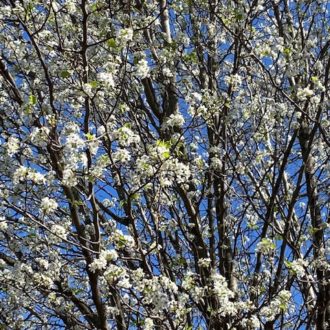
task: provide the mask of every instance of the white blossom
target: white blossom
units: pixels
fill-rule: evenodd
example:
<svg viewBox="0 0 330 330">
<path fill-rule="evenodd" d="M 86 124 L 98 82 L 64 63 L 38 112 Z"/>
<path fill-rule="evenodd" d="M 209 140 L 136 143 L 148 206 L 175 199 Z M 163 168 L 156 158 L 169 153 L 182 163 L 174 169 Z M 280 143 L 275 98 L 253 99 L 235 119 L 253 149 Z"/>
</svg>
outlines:
<svg viewBox="0 0 330 330">
<path fill-rule="evenodd" d="M 41 201 L 41 208 L 44 213 L 47 214 L 53 213 L 57 208 L 58 206 L 57 202 L 53 199 L 51 199 L 48 197 L 44 197 Z"/>
<path fill-rule="evenodd" d="M 147 330 L 153 330 L 154 328 L 154 323 L 152 319 L 148 318 L 145 319 L 144 329 Z"/>
<path fill-rule="evenodd" d="M 164 127 L 181 127 L 184 123 L 185 121 L 183 117 L 180 113 L 175 113 L 177 114 L 173 114 L 168 117 L 164 124 Z"/>
<path fill-rule="evenodd" d="M 302 259 L 297 259 L 289 263 L 287 263 L 288 268 L 299 278 L 301 278 L 306 274 L 306 270 L 305 269 L 307 266 L 307 261 Z"/>
<path fill-rule="evenodd" d="M 20 146 L 20 140 L 13 136 L 11 136 L 8 138 L 8 142 L 6 143 L 7 151 L 8 155 L 11 156 L 15 155 L 18 151 Z"/>
<path fill-rule="evenodd" d="M 304 88 L 298 88 L 297 94 L 297 98 L 302 101 L 304 101 L 313 96 L 314 95 L 314 91 L 312 90 L 308 87 Z"/>
<path fill-rule="evenodd" d="M 70 187 L 75 186 L 77 183 L 77 179 L 75 173 L 69 168 L 67 168 L 63 170 L 63 176 L 62 181 L 63 185 Z"/>
<path fill-rule="evenodd" d="M 149 68 L 148 63 L 146 59 L 140 59 L 137 64 L 136 67 L 137 67 L 136 74 L 139 77 L 143 79 L 149 75 Z"/>
<path fill-rule="evenodd" d="M 8 227 L 8 224 L 5 218 L 4 217 L 0 217 L 0 230 L 2 231 L 6 231 Z"/>
<path fill-rule="evenodd" d="M 276 247 L 272 240 L 268 238 L 264 238 L 257 244 L 256 251 L 260 252 L 264 254 L 268 254 L 272 253 L 272 252 Z"/>
</svg>

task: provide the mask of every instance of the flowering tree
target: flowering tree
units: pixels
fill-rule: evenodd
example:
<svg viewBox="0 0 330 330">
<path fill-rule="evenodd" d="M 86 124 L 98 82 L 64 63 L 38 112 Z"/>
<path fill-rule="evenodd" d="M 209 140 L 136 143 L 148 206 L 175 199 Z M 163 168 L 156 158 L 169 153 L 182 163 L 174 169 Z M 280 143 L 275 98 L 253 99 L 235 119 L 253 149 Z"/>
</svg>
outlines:
<svg viewBox="0 0 330 330">
<path fill-rule="evenodd" d="M 327 329 L 330 321 L 329 212 L 330 161 L 329 73 L 330 67 L 329 2 L 319 0 L 157 0 L 1 0 L 0 19 L 0 158 L 0 325 L 5 329 Z"/>
</svg>

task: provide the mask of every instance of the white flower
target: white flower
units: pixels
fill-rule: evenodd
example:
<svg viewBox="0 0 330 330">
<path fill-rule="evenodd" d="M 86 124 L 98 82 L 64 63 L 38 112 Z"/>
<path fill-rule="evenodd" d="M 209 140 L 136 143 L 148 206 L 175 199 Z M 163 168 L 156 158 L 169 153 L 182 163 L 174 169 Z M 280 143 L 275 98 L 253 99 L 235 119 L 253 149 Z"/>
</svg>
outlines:
<svg viewBox="0 0 330 330">
<path fill-rule="evenodd" d="M 222 164 L 221 160 L 217 157 L 212 157 L 211 160 L 210 168 L 217 170 L 220 170 L 222 166 Z"/>
<path fill-rule="evenodd" d="M 99 140 L 98 140 L 94 138 L 93 140 L 88 141 L 88 146 L 90 151 L 92 155 L 95 155 L 97 153 L 99 146 Z"/>
<path fill-rule="evenodd" d="M 5 218 L 4 217 L 0 217 L 0 230 L 5 231 L 7 230 L 8 226 L 8 225 Z"/>
<path fill-rule="evenodd" d="M 270 321 L 274 320 L 276 315 L 276 311 L 269 307 L 270 306 L 266 306 L 262 308 L 260 312 L 260 315 L 266 319 L 266 321 Z"/>
<path fill-rule="evenodd" d="M 35 172 L 31 169 L 28 168 L 24 166 L 21 166 L 14 172 L 13 181 L 15 185 L 21 181 L 28 180 L 30 180 L 37 184 L 44 184 L 46 181 L 46 179 L 44 175 L 40 173 L 36 172 Z"/>
<path fill-rule="evenodd" d="M 100 255 L 103 258 L 108 261 L 116 261 L 118 257 L 118 252 L 117 254 L 116 250 L 112 249 L 113 250 L 106 250 L 101 252 Z"/>
<path fill-rule="evenodd" d="M 197 102 L 201 102 L 202 100 L 202 94 L 201 94 L 197 92 L 193 92 L 191 95 L 194 101 Z"/>
<path fill-rule="evenodd" d="M 292 262 L 287 264 L 288 268 L 299 278 L 302 278 L 305 274 L 305 268 L 307 265 L 307 261 L 306 261 L 302 259 L 297 259 Z"/>
<path fill-rule="evenodd" d="M 210 265 L 211 261 L 211 259 L 209 258 L 202 258 L 198 261 L 198 265 L 201 267 L 208 267 Z"/>
<path fill-rule="evenodd" d="M 52 4 L 52 9 L 53 7 L 54 12 L 58 12 L 60 10 L 60 6 L 55 2 L 50 3 Z"/>
<path fill-rule="evenodd" d="M 98 80 L 104 83 L 106 87 L 111 87 L 115 86 L 114 77 L 113 79 L 113 74 L 108 72 L 101 72 L 99 73 L 98 74 Z"/>
<path fill-rule="evenodd" d="M 29 170 L 27 175 L 27 179 L 32 181 L 37 184 L 42 184 L 46 183 L 46 179 L 44 175 L 40 173 Z"/>
<path fill-rule="evenodd" d="M 168 78 L 170 78 L 174 76 L 174 75 L 171 69 L 167 67 L 164 67 L 162 70 L 163 75 Z"/>
<path fill-rule="evenodd" d="M 269 254 L 276 248 L 275 244 L 271 240 L 267 238 L 264 238 L 257 244 L 256 251 L 261 253 L 264 254 Z"/>
<path fill-rule="evenodd" d="M 57 208 L 58 206 L 57 202 L 53 199 L 48 198 L 50 197 L 46 197 L 42 199 L 41 204 L 41 208 L 44 213 L 47 214 L 53 213 Z"/>
<path fill-rule="evenodd" d="M 147 318 L 145 319 L 144 330 L 150 330 L 154 329 L 154 323 L 152 319 L 151 318 Z"/>
<path fill-rule="evenodd" d="M 97 129 L 97 135 L 100 136 L 101 136 L 106 133 L 106 130 L 105 126 L 99 126 Z"/>
<path fill-rule="evenodd" d="M 297 98 L 302 101 L 304 101 L 308 99 L 306 98 L 312 97 L 314 94 L 313 90 L 312 90 L 308 87 L 307 87 L 303 89 L 302 88 L 298 88 L 297 94 Z"/>
<path fill-rule="evenodd" d="M 13 177 L 13 183 L 15 184 L 19 183 L 19 182 L 27 179 L 27 177 L 29 170 L 28 168 L 24 166 L 21 166 L 15 170 Z"/>
<path fill-rule="evenodd" d="M 130 160 L 131 156 L 129 151 L 126 149 L 118 149 L 117 151 L 113 153 L 113 159 L 115 162 L 126 163 Z"/>
<path fill-rule="evenodd" d="M 133 30 L 130 28 L 124 28 L 119 31 L 118 38 L 119 38 L 121 42 L 125 43 L 132 40 L 133 38 Z"/>
<path fill-rule="evenodd" d="M 93 272 L 95 272 L 97 270 L 102 270 L 106 268 L 108 263 L 108 261 L 116 261 L 118 257 L 118 252 L 117 254 L 116 250 L 103 250 L 99 255 L 97 259 L 93 259 L 95 260 L 89 265 L 89 269 Z"/>
<path fill-rule="evenodd" d="M 122 267 L 117 266 L 113 264 L 110 264 L 104 273 L 104 277 L 109 284 L 113 283 L 116 281 L 125 279 L 127 277 L 126 270 Z M 124 280 L 122 284 L 130 286 L 131 285 Z"/>
<path fill-rule="evenodd" d="M 9 156 L 12 156 L 16 154 L 19 149 L 20 143 L 20 141 L 15 137 L 12 136 L 8 138 L 8 142 L 6 144 L 7 152 Z"/>
<path fill-rule="evenodd" d="M 75 186 L 77 183 L 77 179 L 75 173 L 70 169 L 68 168 L 63 170 L 63 176 L 62 181 L 63 185 L 70 187 Z"/>
<path fill-rule="evenodd" d="M 251 329 L 258 329 L 260 326 L 260 322 L 258 318 L 256 317 L 258 316 L 253 315 L 248 319 L 247 324 Z"/>
<path fill-rule="evenodd" d="M 50 288 L 53 284 L 53 279 L 50 277 L 44 274 L 39 273 L 35 273 L 33 276 L 33 279 L 36 284 L 39 285 Z"/>
<path fill-rule="evenodd" d="M 241 85 L 242 81 L 242 77 L 238 74 L 234 74 L 234 75 L 227 76 L 224 78 L 225 82 L 229 85 L 231 85 L 233 90 L 237 90 L 237 88 Z"/>
<path fill-rule="evenodd" d="M 77 11 L 77 7 L 74 1 L 68 0 L 67 0 L 65 4 L 65 5 L 67 9 L 70 14 L 73 14 Z"/>
<path fill-rule="evenodd" d="M 117 229 L 113 234 L 112 237 L 111 237 L 117 248 L 120 249 L 125 247 L 128 248 L 132 248 L 136 245 L 132 236 L 123 234 L 121 230 Z"/>
<path fill-rule="evenodd" d="M 40 128 L 34 128 L 31 133 L 30 136 L 31 142 L 38 146 L 43 147 L 47 145 L 47 143 L 49 132 L 49 128 L 47 127 L 44 127 Z"/>
<path fill-rule="evenodd" d="M 66 238 L 67 234 L 67 232 L 65 228 L 63 226 L 55 224 L 55 225 L 52 226 L 51 229 L 50 229 L 53 234 L 60 237 L 65 238 Z"/>
<path fill-rule="evenodd" d="M 95 272 L 97 270 L 101 270 L 105 269 L 107 265 L 107 260 L 103 257 L 105 256 L 100 255 L 99 258 L 94 259 L 94 261 L 89 265 L 89 269 L 93 272 Z"/>
<path fill-rule="evenodd" d="M 73 133 L 68 134 L 67 138 L 66 139 L 66 148 L 70 150 L 71 149 L 80 149 L 84 147 L 85 143 L 85 142 L 78 134 L 73 132 Z"/>
<path fill-rule="evenodd" d="M 270 305 L 268 306 L 263 307 L 260 312 L 260 315 L 266 319 L 266 321 L 271 321 L 275 319 L 276 315 L 280 313 L 281 312 L 287 312 L 288 305 L 291 297 L 291 295 L 290 291 L 285 290 L 281 290 L 283 291 L 280 291 L 277 297 L 271 301 Z"/>
<path fill-rule="evenodd" d="M 286 305 L 286 307 L 291 297 L 291 292 L 287 290 L 283 290 L 279 292 L 278 296 L 281 303 L 281 306 Z"/>
<path fill-rule="evenodd" d="M 127 126 L 129 125 L 124 125 L 124 126 L 120 128 L 116 131 L 114 135 L 118 139 L 119 143 L 123 146 L 128 146 L 132 144 L 136 143 L 136 144 L 140 142 L 140 137 L 132 131 L 132 129 Z"/>
<path fill-rule="evenodd" d="M 132 287 L 132 284 L 130 282 L 128 277 L 123 277 L 125 278 L 121 278 L 118 282 L 117 285 L 122 288 L 128 289 Z"/>
<path fill-rule="evenodd" d="M 226 279 L 222 275 L 215 273 L 211 275 L 211 277 L 213 281 L 213 285 L 212 290 L 220 299 L 221 301 L 225 302 L 229 302 L 229 298 L 231 298 L 235 295 L 233 293 L 228 287 Z"/>
<path fill-rule="evenodd" d="M 185 121 L 183 116 L 179 113 L 175 113 L 175 114 L 170 115 L 165 122 L 164 125 L 165 129 L 167 127 L 181 127 L 184 123 Z"/>
<path fill-rule="evenodd" d="M 46 270 L 49 268 L 49 262 L 47 260 L 40 258 L 36 258 L 36 261 L 40 266 L 41 267 Z"/>
<path fill-rule="evenodd" d="M 149 75 L 149 70 L 148 63 L 146 59 L 142 59 L 137 63 L 137 67 L 136 74 L 137 76 L 143 79 Z"/>
</svg>

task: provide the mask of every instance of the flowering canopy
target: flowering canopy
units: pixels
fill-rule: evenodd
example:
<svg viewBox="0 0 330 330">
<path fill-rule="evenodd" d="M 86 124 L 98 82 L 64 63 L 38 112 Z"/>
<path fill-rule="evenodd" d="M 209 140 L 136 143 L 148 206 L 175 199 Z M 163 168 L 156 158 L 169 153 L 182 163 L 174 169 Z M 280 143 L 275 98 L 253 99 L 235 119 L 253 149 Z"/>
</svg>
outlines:
<svg viewBox="0 0 330 330">
<path fill-rule="evenodd" d="M 326 330 L 330 319 L 329 214 L 330 161 L 329 73 L 330 69 L 329 2 L 320 0 L 127 0 L 0 0 L 0 265 L 0 326 L 9 329 L 308 329 Z"/>
</svg>

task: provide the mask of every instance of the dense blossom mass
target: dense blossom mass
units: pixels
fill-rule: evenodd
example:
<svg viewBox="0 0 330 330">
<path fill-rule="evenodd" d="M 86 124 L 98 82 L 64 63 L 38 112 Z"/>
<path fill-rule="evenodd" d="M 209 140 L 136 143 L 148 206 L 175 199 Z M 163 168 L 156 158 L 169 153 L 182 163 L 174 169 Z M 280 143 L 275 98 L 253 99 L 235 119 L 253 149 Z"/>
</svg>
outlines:
<svg viewBox="0 0 330 330">
<path fill-rule="evenodd" d="M 173 330 L 330 329 L 330 207 L 330 103 L 329 98 L 330 44 L 330 2 L 322 0 L 0 0 L 0 329 L 166 329 Z"/>
</svg>

